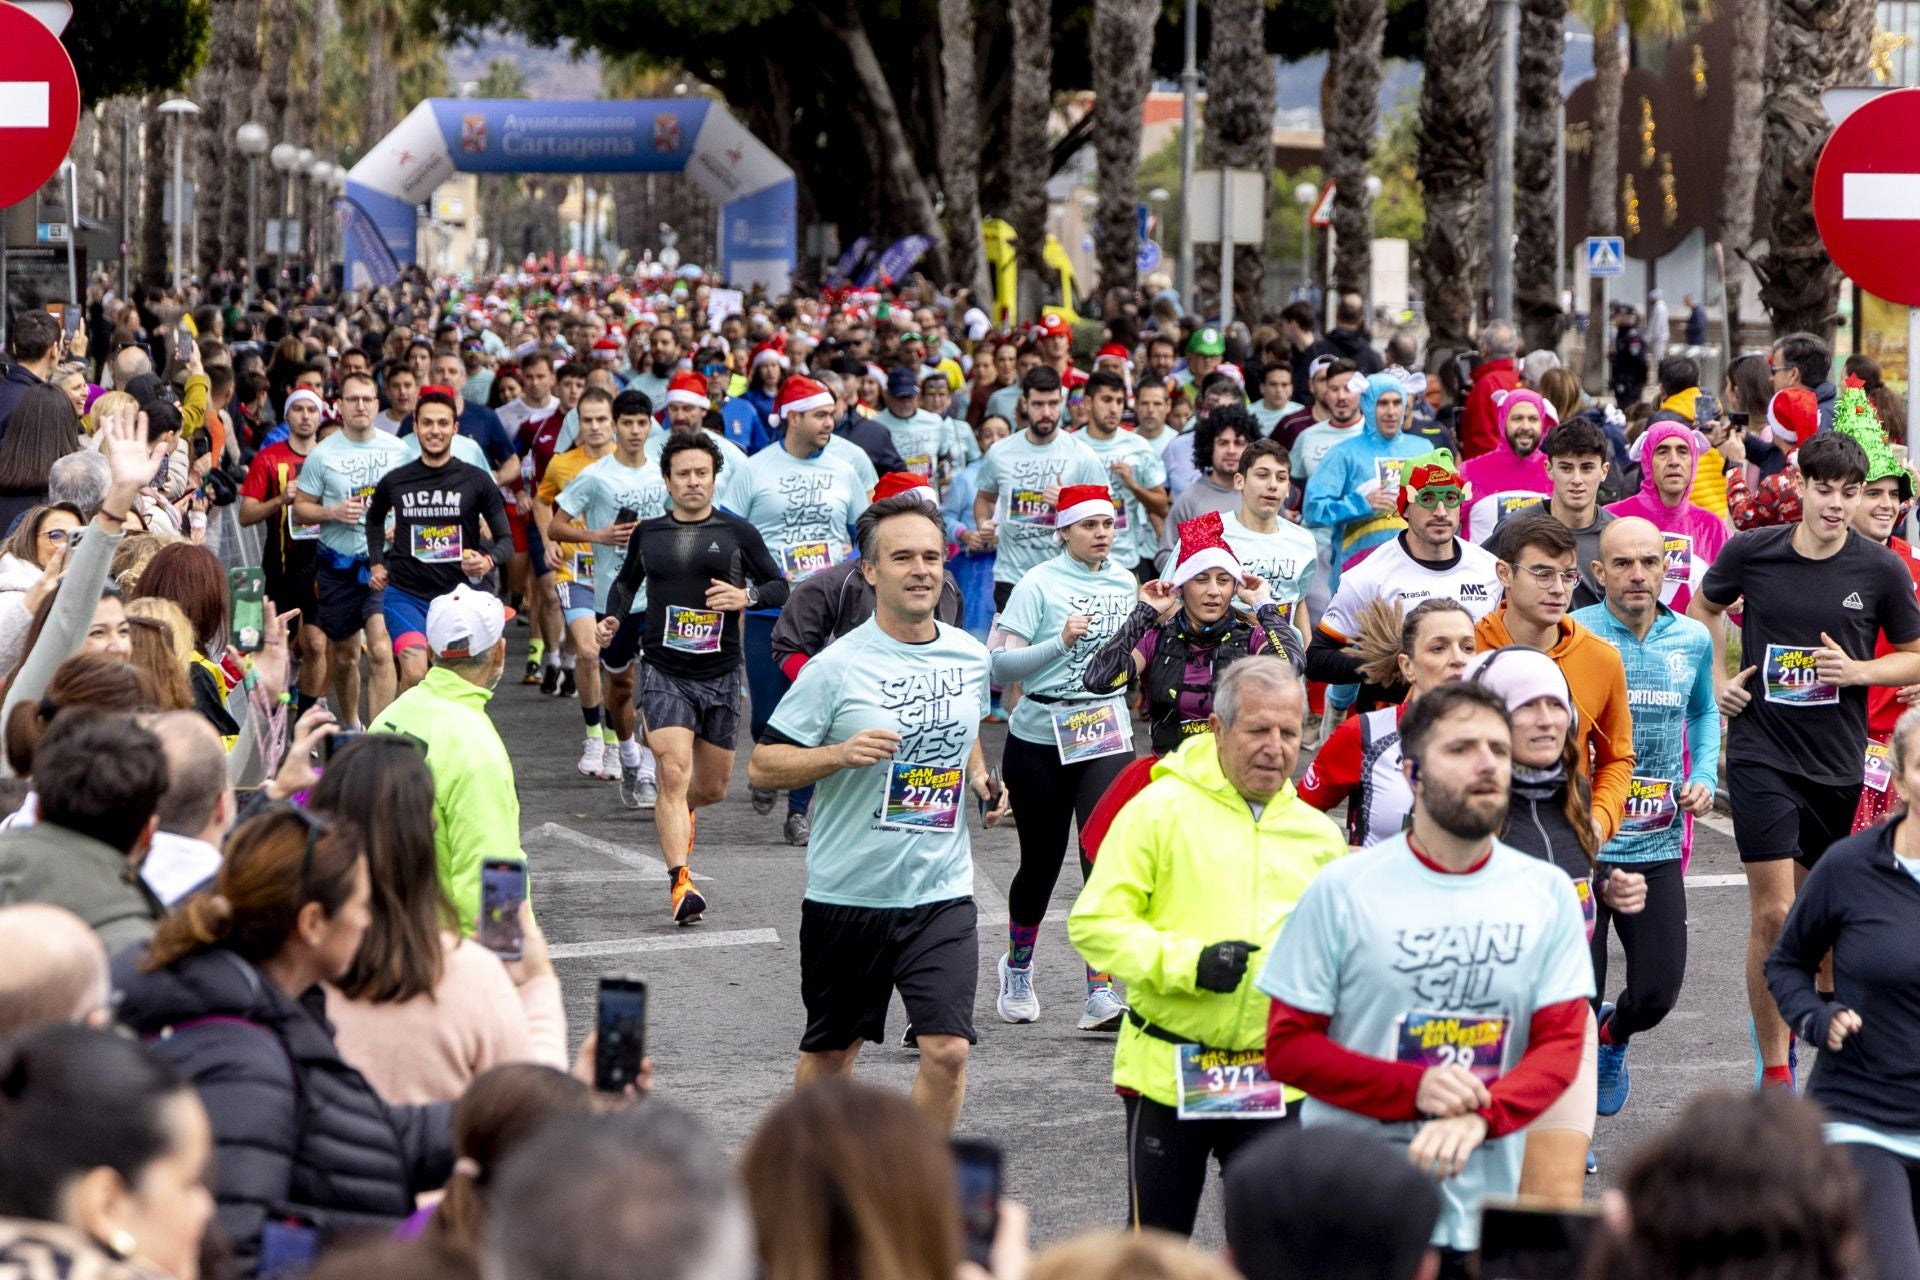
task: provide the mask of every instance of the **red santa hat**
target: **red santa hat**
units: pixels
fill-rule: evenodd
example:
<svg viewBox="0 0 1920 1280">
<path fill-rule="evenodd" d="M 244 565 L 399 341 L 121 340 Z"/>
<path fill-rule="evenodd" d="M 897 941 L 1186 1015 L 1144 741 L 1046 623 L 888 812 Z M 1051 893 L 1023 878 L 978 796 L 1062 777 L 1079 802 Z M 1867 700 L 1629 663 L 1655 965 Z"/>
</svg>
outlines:
<svg viewBox="0 0 1920 1280">
<path fill-rule="evenodd" d="M 1110 359 L 1118 361 L 1124 365 L 1132 365 L 1128 349 L 1119 343 L 1108 343 L 1100 348 L 1095 354 L 1095 364 L 1102 360 Z"/>
<path fill-rule="evenodd" d="M 750 361 L 750 370 L 756 370 L 764 362 L 776 362 L 783 370 L 792 367 L 788 357 L 771 343 L 762 343 L 754 349 Z"/>
<path fill-rule="evenodd" d="M 683 370 L 675 374 L 669 385 L 665 399 L 667 405 L 680 404 L 696 406 L 704 409 L 709 406 L 706 378 L 690 370 Z"/>
<path fill-rule="evenodd" d="M 1062 488 L 1058 497 L 1055 528 L 1063 528 L 1083 520 L 1100 516 L 1115 517 L 1115 507 L 1109 489 L 1103 485 L 1073 485 Z"/>
<path fill-rule="evenodd" d="M 791 415 L 820 408 L 832 408 L 835 398 L 824 386 L 811 378 L 803 375 L 796 375 L 785 380 L 781 385 L 778 392 L 773 416 L 776 421 L 785 419 Z"/>
<path fill-rule="evenodd" d="M 620 341 L 610 335 L 595 340 L 591 348 L 594 359 L 610 362 L 617 360 L 621 345 Z"/>
<path fill-rule="evenodd" d="M 1805 387 L 1788 387 L 1773 394 L 1768 404 L 1766 415 L 1769 430 L 1768 435 L 1775 443 L 1792 446 L 1804 441 L 1817 431 L 1819 418 L 1818 402 L 1814 393 Z"/>
<path fill-rule="evenodd" d="M 922 500 L 928 505 L 937 508 L 939 499 L 936 490 L 927 478 L 916 473 L 904 472 L 891 472 L 880 477 L 873 491 L 873 502 L 903 494 L 910 494 Z"/>
<path fill-rule="evenodd" d="M 1242 566 L 1224 539 L 1223 523 L 1219 512 L 1210 512 L 1178 525 L 1179 546 L 1176 564 L 1169 580 L 1176 589 L 1201 573 L 1215 568 L 1227 570 L 1237 581 L 1243 576 Z"/>
</svg>

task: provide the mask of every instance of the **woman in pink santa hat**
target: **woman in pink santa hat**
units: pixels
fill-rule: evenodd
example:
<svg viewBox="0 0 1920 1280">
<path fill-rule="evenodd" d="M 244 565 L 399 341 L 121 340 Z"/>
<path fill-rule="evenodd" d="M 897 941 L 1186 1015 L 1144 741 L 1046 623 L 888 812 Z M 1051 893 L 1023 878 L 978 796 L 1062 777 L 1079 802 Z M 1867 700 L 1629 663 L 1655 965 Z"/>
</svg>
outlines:
<svg viewBox="0 0 1920 1280">
<path fill-rule="evenodd" d="M 1532 390 L 1518 389 L 1494 394 L 1496 415 L 1502 446 L 1465 461 L 1460 472 L 1473 497 L 1464 517 L 1465 537 L 1483 546 L 1503 516 L 1518 508 L 1535 505 L 1552 493 L 1542 446 L 1547 432 L 1559 423 L 1553 406 Z"/>
<path fill-rule="evenodd" d="M 1654 423 L 1629 449 L 1629 458 L 1640 465 L 1643 476 L 1638 494 L 1609 505 L 1606 510 L 1616 517 L 1635 516 L 1651 521 L 1665 536 L 1666 570 L 1660 601 L 1679 613 L 1685 610 L 1692 592 L 1729 537 L 1727 526 L 1717 515 L 1687 500 L 1695 474 L 1696 458 L 1708 448 L 1705 439 L 1685 423 L 1666 421 Z"/>
</svg>

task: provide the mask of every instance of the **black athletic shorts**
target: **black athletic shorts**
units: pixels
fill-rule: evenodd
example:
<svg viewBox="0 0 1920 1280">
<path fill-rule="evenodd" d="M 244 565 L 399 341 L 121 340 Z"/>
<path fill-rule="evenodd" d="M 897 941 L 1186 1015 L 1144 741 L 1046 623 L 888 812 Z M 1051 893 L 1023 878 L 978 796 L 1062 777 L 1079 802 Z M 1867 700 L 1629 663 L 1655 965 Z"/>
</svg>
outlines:
<svg viewBox="0 0 1920 1280">
<path fill-rule="evenodd" d="M 666 673 L 651 661 L 643 667 L 639 706 L 648 730 L 672 727 L 690 729 L 697 739 L 730 751 L 735 746 L 740 713 L 739 678 L 737 671 L 706 680 L 683 678 Z"/>
<path fill-rule="evenodd" d="M 264 578 L 265 594 L 282 616 L 294 609 L 301 610 L 301 625 L 319 626 L 319 603 L 316 584 L 317 566 L 310 564 L 305 572 L 278 573 L 269 571 Z"/>
<path fill-rule="evenodd" d="M 345 641 L 360 632 L 370 618 L 383 618 L 383 593 L 360 581 L 357 572 L 335 570 L 322 563 L 316 567 L 316 587 L 318 606 L 317 624 L 330 641 Z"/>
<path fill-rule="evenodd" d="M 803 899 L 800 935 L 802 997 L 808 1020 L 800 1047 L 803 1052 L 841 1051 L 861 1040 L 883 1042 L 891 993 L 897 988 L 916 1036 L 953 1035 L 977 1043 L 973 1020 L 979 961 L 976 905 L 970 897 L 905 908 L 867 908 L 830 905 Z"/>
<path fill-rule="evenodd" d="M 633 665 L 641 650 L 645 615 L 643 611 L 629 613 L 623 620 L 613 639 L 601 648 L 599 659 L 601 667 L 612 674 L 623 674 Z M 596 621 L 603 621 L 606 615 L 596 615 Z"/>
<path fill-rule="evenodd" d="M 1764 766 L 1741 762 L 1729 764 L 1727 774 L 1737 849 L 1742 863 L 1795 859 L 1808 868 L 1816 863 L 1829 846 L 1849 835 L 1862 784 L 1857 782 L 1845 787 L 1823 784 Z"/>
</svg>

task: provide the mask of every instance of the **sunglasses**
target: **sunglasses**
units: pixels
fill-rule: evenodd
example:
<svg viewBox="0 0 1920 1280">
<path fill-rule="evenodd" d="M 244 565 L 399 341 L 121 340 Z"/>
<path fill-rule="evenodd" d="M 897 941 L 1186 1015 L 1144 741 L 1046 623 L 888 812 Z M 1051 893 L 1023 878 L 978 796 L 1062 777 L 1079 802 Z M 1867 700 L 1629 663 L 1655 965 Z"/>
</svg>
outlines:
<svg viewBox="0 0 1920 1280">
<path fill-rule="evenodd" d="M 1433 510 L 1443 505 L 1449 508 L 1457 508 L 1462 504 L 1463 494 L 1459 488 L 1450 486 L 1439 488 L 1426 488 L 1419 491 L 1413 497 L 1413 502 L 1425 510 Z"/>
<path fill-rule="evenodd" d="M 727 374 L 731 372 L 725 364 L 711 364 L 700 367 L 700 372 L 703 376 L 711 377 Z"/>
<path fill-rule="evenodd" d="M 298 882 L 299 887 L 298 904 L 303 906 L 307 900 L 313 860 L 318 843 L 331 829 L 331 823 L 302 808 L 289 806 L 285 811 L 295 817 L 305 828 L 306 840 Z"/>
</svg>

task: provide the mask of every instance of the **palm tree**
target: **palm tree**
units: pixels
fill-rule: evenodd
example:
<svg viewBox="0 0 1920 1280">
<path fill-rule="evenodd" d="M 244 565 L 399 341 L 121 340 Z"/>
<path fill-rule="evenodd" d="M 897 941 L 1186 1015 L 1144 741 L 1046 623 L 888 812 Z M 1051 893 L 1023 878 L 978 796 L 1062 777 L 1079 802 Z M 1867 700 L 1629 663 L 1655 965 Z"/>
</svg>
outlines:
<svg viewBox="0 0 1920 1280">
<path fill-rule="evenodd" d="M 504 261 L 507 250 L 507 221 L 510 205 L 517 196 L 517 179 L 510 175 L 490 173 L 479 175 L 479 196 L 482 227 L 488 239 L 490 256 L 494 264 Z M 525 77 L 513 60 L 495 57 L 477 83 L 475 93 L 481 99 L 524 98 L 528 92 Z M 624 191 L 618 199 L 618 206 L 624 208 L 628 202 Z M 607 78 L 608 65 L 603 63 L 603 87 Z M 637 243 L 629 244 L 623 233 L 621 243 L 637 249 Z M 623 96 L 613 91 L 609 85 L 608 96 Z"/>
<path fill-rule="evenodd" d="M 1486 240 L 1488 173 L 1491 149 L 1490 20 L 1485 0 L 1428 0 L 1427 51 L 1419 105 L 1420 128 L 1417 173 L 1426 208 L 1419 262 L 1431 350 L 1469 348 L 1476 305 L 1485 292 L 1488 263 Z"/>
<path fill-rule="evenodd" d="M 1763 155 L 1765 115 L 1765 66 L 1772 15 L 1770 0 L 1733 0 L 1730 6 L 1733 40 L 1730 74 L 1732 87 L 1732 123 L 1717 239 L 1723 254 L 1746 255 L 1753 229 L 1753 216 Z M 1726 270 L 1725 309 L 1725 349 L 1730 357 L 1738 348 L 1744 276 L 1735 269 Z"/>
<path fill-rule="evenodd" d="M 968 289 L 978 301 L 990 298 L 981 232 L 980 183 L 981 128 L 974 52 L 975 20 L 972 0 L 939 0 L 946 136 L 941 154 L 951 278 Z"/>
<path fill-rule="evenodd" d="M 1335 45 L 1322 93 L 1326 168 L 1338 191 L 1333 207 L 1333 228 L 1336 238 L 1332 285 L 1339 291 L 1370 292 L 1372 210 L 1364 188 L 1376 139 L 1386 13 L 1385 0 L 1335 0 Z"/>
<path fill-rule="evenodd" d="M 1768 310 L 1776 335 L 1808 330 L 1830 339 L 1836 320 L 1840 275 L 1822 246 L 1812 214 L 1812 184 L 1819 154 L 1833 128 L 1818 99 L 1821 91 L 1836 84 L 1865 84 L 1875 22 L 1874 0 L 1776 0 L 1766 72 L 1766 130 L 1763 168 L 1768 182 L 1771 214 L 1768 255 L 1753 264 L 1761 282 L 1760 298 Z"/>
<path fill-rule="evenodd" d="M 170 178 L 170 169 L 166 119 L 157 108 L 169 94 L 149 93 L 145 100 L 141 129 L 141 155 L 143 174 L 140 185 L 143 197 L 140 221 L 139 257 L 142 279 L 151 287 L 165 287 L 169 280 L 167 231 L 163 219 L 164 189 Z"/>
<path fill-rule="evenodd" d="M 1625 64 L 1620 45 L 1620 26 L 1624 20 L 1634 40 L 1663 39 L 1679 34 L 1687 26 L 1686 0 L 1575 0 L 1574 11 L 1594 34 L 1595 95 L 1591 126 L 1588 235 L 1612 235 L 1618 230 L 1620 213 L 1619 144 L 1622 92 Z M 1583 380 L 1591 393 L 1604 387 L 1607 348 L 1606 279 L 1590 281 L 1589 322 L 1583 365 Z"/>
<path fill-rule="evenodd" d="M 1045 185 L 1051 171 L 1046 132 L 1051 108 L 1051 8 L 1049 0 L 1010 0 L 1013 62 L 1006 163 L 1009 179 L 1007 218 L 1018 238 L 1020 318 L 1029 318 L 1039 311 L 1047 208 Z"/>
<path fill-rule="evenodd" d="M 1213 0 L 1207 68 L 1208 84 L 1204 118 L 1205 130 L 1199 140 L 1204 164 L 1210 167 L 1259 169 L 1268 209 L 1263 209 L 1262 226 L 1266 225 L 1272 197 L 1274 65 L 1259 34 L 1263 31 L 1266 7 L 1262 0 Z M 1236 315 L 1256 317 L 1261 309 L 1266 263 L 1265 245 L 1239 247 L 1235 253 L 1233 291 Z M 1211 247 L 1196 256 L 1196 287 L 1217 294 L 1220 287 L 1218 249 Z"/>
<path fill-rule="evenodd" d="M 228 173 L 227 193 L 221 204 L 219 236 L 225 265 L 238 266 L 246 255 L 248 206 L 244 163 L 235 161 L 232 149 L 233 131 L 252 117 L 251 91 L 261 76 L 260 30 L 262 0 L 225 0 L 220 8 L 232 10 L 227 30 L 228 105 L 225 135 L 216 141 L 209 130 L 206 136 L 209 145 L 219 145 L 216 163 Z M 216 24 L 214 54 L 219 55 L 222 28 Z"/>
<path fill-rule="evenodd" d="M 1516 315 L 1528 349 L 1555 349 L 1561 334 L 1563 314 L 1557 288 L 1555 213 L 1562 199 L 1557 174 L 1556 156 L 1567 0 L 1522 0 L 1517 57 L 1517 89 L 1514 220 L 1516 243 L 1514 266 Z"/>
<path fill-rule="evenodd" d="M 1098 163 L 1098 198 L 1095 229 L 1095 245 L 1099 287 L 1103 292 L 1118 287 L 1132 291 L 1137 281 L 1138 238 L 1136 221 L 1137 185 L 1143 109 L 1149 82 L 1154 24 L 1160 9 L 1159 0 L 1095 0 L 1091 28 L 1091 69 L 1094 94 L 1092 127 Z"/>
</svg>

